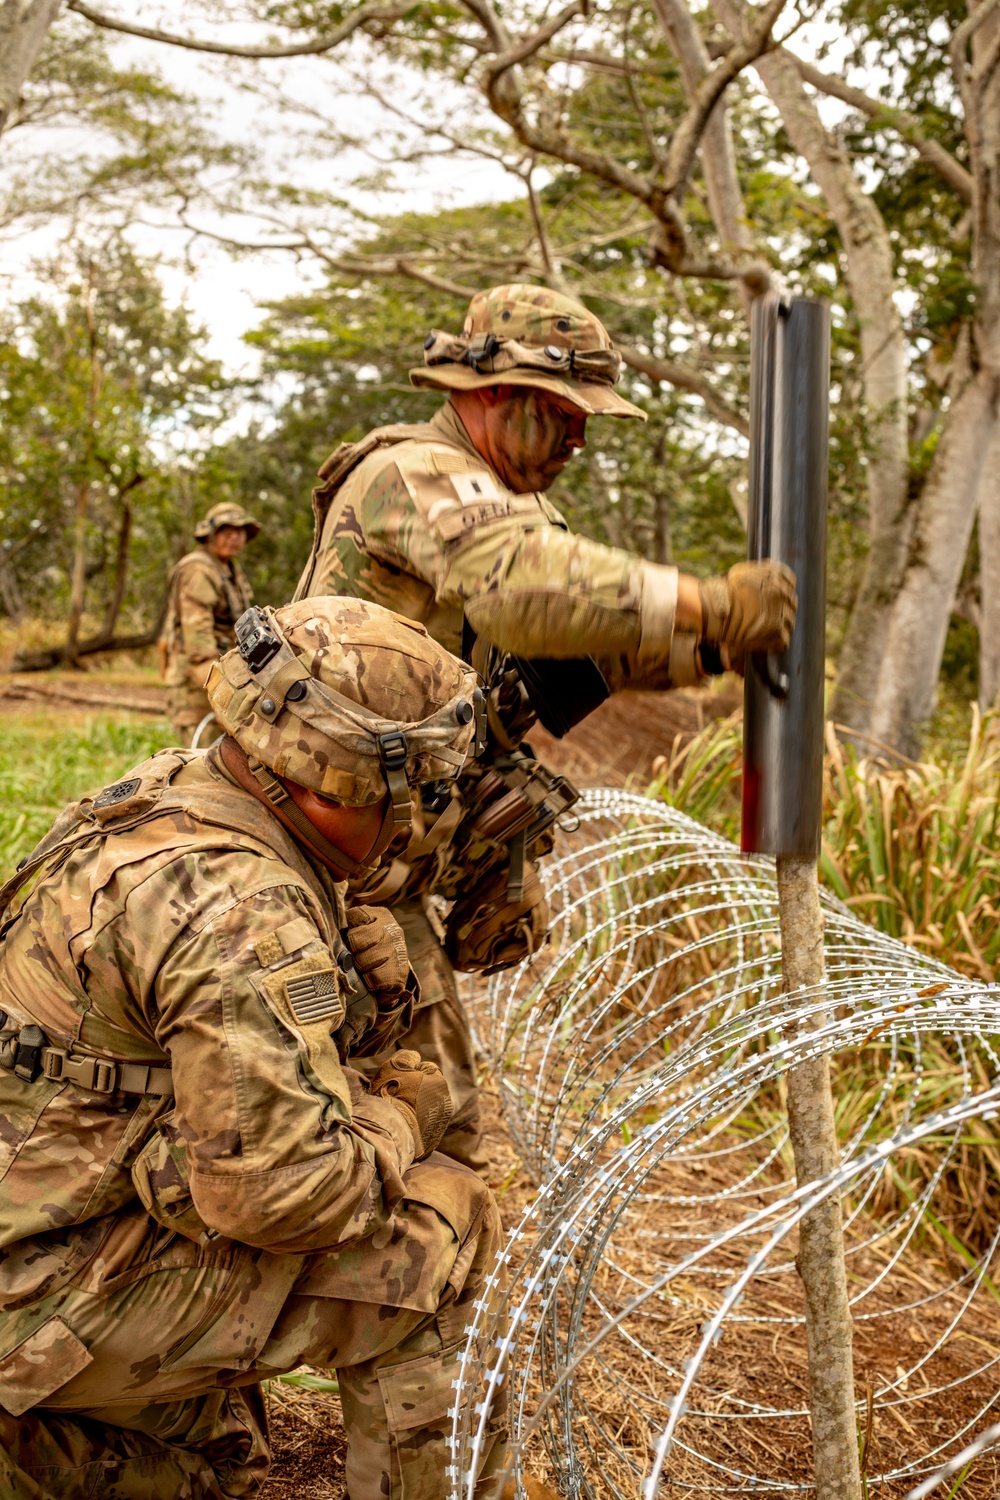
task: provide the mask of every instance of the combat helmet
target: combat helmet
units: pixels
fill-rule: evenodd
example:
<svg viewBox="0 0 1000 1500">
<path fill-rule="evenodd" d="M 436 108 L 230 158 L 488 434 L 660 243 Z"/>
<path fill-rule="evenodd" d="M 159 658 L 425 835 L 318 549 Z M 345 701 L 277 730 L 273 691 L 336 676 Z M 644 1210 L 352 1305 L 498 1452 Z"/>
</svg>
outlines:
<svg viewBox="0 0 1000 1500">
<path fill-rule="evenodd" d="M 341 804 L 362 807 L 389 798 L 380 831 L 364 866 L 374 865 L 398 832 L 410 831 L 411 788 L 428 781 L 453 779 L 485 740 L 485 707 L 474 670 L 437 644 L 422 626 L 369 602 L 328 595 L 299 601 L 276 610 L 251 607 L 236 622 L 237 647 L 214 664 L 206 688 L 216 716 L 231 739 L 220 747 L 225 765 L 242 781 L 248 772 L 276 809 L 343 879 L 362 868 L 327 841 L 298 809 L 277 777 L 285 777 Z"/>
<path fill-rule="evenodd" d="M 587 415 L 602 414 L 646 420 L 646 413 L 612 389 L 621 371 L 622 358 L 600 320 L 579 302 L 547 288 L 522 283 L 495 287 L 472 298 L 461 336 L 433 330 L 424 342 L 424 368 L 409 371 L 411 383 L 416 387 L 443 390 L 473 390 L 501 384 L 543 389 L 568 400 Z"/>
<path fill-rule="evenodd" d="M 247 534 L 247 541 L 251 540 L 261 531 L 261 524 L 240 506 L 234 502 L 219 502 L 208 511 L 194 526 L 194 536 L 200 542 L 211 540 L 219 529 L 226 526 L 244 529 Z"/>
</svg>

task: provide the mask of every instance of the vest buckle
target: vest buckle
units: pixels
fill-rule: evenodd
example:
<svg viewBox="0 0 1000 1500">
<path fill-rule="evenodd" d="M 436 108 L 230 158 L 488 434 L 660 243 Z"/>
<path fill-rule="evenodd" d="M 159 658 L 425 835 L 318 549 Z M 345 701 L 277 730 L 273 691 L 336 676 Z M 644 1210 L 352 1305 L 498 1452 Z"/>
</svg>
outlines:
<svg viewBox="0 0 1000 1500">
<path fill-rule="evenodd" d="M 69 1081 L 86 1090 L 101 1093 L 110 1093 L 115 1091 L 117 1080 L 117 1066 L 113 1061 L 92 1056 L 73 1057 L 64 1049 L 49 1046 L 42 1051 L 41 1062 L 45 1077 L 52 1081 Z"/>
</svg>

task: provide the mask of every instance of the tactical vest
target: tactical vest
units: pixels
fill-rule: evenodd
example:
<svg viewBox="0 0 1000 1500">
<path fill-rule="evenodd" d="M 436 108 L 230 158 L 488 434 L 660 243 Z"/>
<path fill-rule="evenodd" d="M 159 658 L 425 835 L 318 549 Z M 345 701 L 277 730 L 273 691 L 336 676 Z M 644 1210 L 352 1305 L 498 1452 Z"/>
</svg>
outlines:
<svg viewBox="0 0 1000 1500">
<path fill-rule="evenodd" d="M 317 873 L 268 810 L 242 790 L 210 775 L 203 752 L 164 750 L 139 766 L 128 778 L 66 808 L 45 837 L 0 890 L 0 947 L 19 919 L 39 878 L 53 876 L 75 851 L 177 812 L 185 816 L 187 827 L 165 825 L 155 852 L 197 848 L 246 851 L 248 839 L 265 856 L 284 862 L 314 892 L 323 940 L 336 956 L 345 948 L 338 927 L 345 921 L 340 893 L 334 893 L 335 908 Z M 170 1093 L 169 1059 L 152 1040 L 94 1014 L 81 990 L 83 1017 L 77 1037 L 58 1038 L 59 1046 L 35 1024 L 4 1016 L 0 1039 L 0 1062 L 28 1082 L 41 1075 L 55 1081 L 65 1078 L 100 1093 Z M 195 774 L 174 782 L 186 767 L 193 767 Z M 204 829 L 204 839 L 191 840 L 195 829 Z M 114 871 L 113 858 L 106 871 L 109 880 Z"/>
<path fill-rule="evenodd" d="M 325 522 L 334 498 L 352 472 L 371 454 L 380 448 L 393 446 L 409 440 L 428 440 L 447 442 L 447 438 L 426 424 L 394 424 L 373 430 L 356 443 L 341 443 L 321 466 L 318 476 L 322 482 L 312 490 L 312 506 L 314 518 L 314 535 L 310 554 L 293 596 L 292 602 L 308 598 Z"/>
<path fill-rule="evenodd" d="M 216 618 L 216 626 L 228 627 L 229 632 L 250 602 L 250 591 L 241 572 L 237 573 L 238 565 L 220 565 L 210 562 L 224 595 L 228 620 Z M 188 557 L 199 558 L 205 554 L 203 548 L 200 553 L 188 554 L 174 565 L 169 577 L 167 611 L 159 640 L 163 651 L 172 656 L 182 651 L 182 628 L 178 603 L 178 586 L 181 570 Z M 231 640 L 220 641 L 217 633 L 217 645 L 222 651 L 232 644 Z"/>
</svg>

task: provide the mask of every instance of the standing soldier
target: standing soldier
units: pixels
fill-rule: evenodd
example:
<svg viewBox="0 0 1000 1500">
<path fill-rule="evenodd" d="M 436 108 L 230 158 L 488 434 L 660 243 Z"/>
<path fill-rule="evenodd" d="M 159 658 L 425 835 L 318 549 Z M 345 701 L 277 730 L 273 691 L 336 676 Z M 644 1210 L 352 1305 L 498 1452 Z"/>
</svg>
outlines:
<svg viewBox="0 0 1000 1500">
<path fill-rule="evenodd" d="M 497 1295 L 498 1211 L 476 1175 L 433 1151 L 452 1110 L 440 1071 L 401 1051 L 367 1085 L 348 1063 L 350 1048 L 382 1045 L 407 1012 L 413 991 L 402 935 L 389 914 L 345 907 L 343 877 L 373 863 L 411 818 L 410 786 L 453 779 L 473 750 L 482 715 L 474 675 L 417 626 L 360 601 L 320 599 L 242 617 L 238 647 L 214 666 L 207 690 L 227 736 L 207 752 L 164 750 L 95 797 L 70 806 L 0 894 L 0 1118 L 4 1145 L 0 1194 L 0 1491 L 7 1500 L 165 1500 L 256 1495 L 269 1466 L 261 1380 L 306 1363 L 337 1369 L 349 1442 L 347 1477 L 351 1500 L 440 1500 L 446 1492 L 454 1386 L 473 1306 Z M 494 1494 L 504 1443 L 504 1413 L 488 1417 L 476 1495 Z"/>
<path fill-rule="evenodd" d="M 542 889 L 525 854 L 544 849 L 544 842 L 525 843 L 525 820 L 545 803 L 550 821 L 566 803 L 565 791 L 516 748 L 535 718 L 558 734 L 577 722 L 613 690 L 690 684 L 751 652 L 786 648 L 797 607 L 793 575 L 781 563 L 740 563 L 724 576 L 703 581 L 574 535 L 544 494 L 584 442 L 589 415 L 645 419 L 644 413 L 614 390 L 622 361 L 602 323 L 578 302 L 536 285 L 508 285 L 474 296 L 460 336 L 434 331 L 424 341 L 424 367 L 410 372 L 414 386 L 443 391 L 449 398 L 428 425 L 376 429 L 358 444 L 341 445 L 320 470 L 313 549 L 295 597 L 335 592 L 378 602 L 424 624 L 439 643 L 472 659 L 488 681 L 494 743 L 502 757 L 466 800 L 464 857 L 453 862 L 443 893 L 458 895 L 443 948 L 420 894 L 441 875 L 459 818 L 453 800 L 435 798 L 424 810 L 438 821 L 416 839 L 409 873 L 403 860 L 376 898 L 393 901 L 421 982 L 422 1007 L 406 1043 L 440 1064 L 457 1111 L 442 1149 L 483 1170 L 474 1062 L 467 1023 L 455 987 L 452 966 L 490 971 L 515 961 L 539 943 L 546 927 Z M 509 874 L 494 865 L 498 844 L 510 835 Z"/>
<path fill-rule="evenodd" d="M 260 532 L 260 524 L 235 503 L 223 502 L 213 506 L 197 524 L 194 533 L 199 546 L 179 560 L 170 573 L 166 619 L 160 641 L 161 670 L 168 689 L 168 712 L 179 745 L 190 744 L 195 730 L 211 712 L 205 688 L 212 664 L 235 644 L 234 624 L 252 602 L 252 589 L 237 559 L 247 543 Z M 216 724 L 208 735 L 208 724 L 200 737 L 203 743 L 220 731 Z"/>
</svg>

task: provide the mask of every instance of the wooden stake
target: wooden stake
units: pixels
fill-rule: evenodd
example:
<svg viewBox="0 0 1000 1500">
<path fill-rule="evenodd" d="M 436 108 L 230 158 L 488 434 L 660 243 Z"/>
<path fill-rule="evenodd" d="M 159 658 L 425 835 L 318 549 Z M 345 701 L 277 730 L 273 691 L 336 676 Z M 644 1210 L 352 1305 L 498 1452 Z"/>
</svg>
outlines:
<svg viewBox="0 0 1000 1500">
<path fill-rule="evenodd" d="M 804 1286 L 810 1405 L 817 1500 L 861 1500 L 861 1486 L 852 1353 L 853 1326 L 848 1300 L 840 1199 L 832 1196 L 802 1219 L 797 1267 Z M 820 905 L 816 861 L 786 855 L 776 860 L 782 947 L 783 987 L 786 993 L 825 984 L 823 917 Z M 800 1186 L 826 1176 L 840 1164 L 835 1125 L 829 1057 L 807 1061 L 791 1072 L 788 1079 L 788 1114 L 797 1181 Z"/>
</svg>

